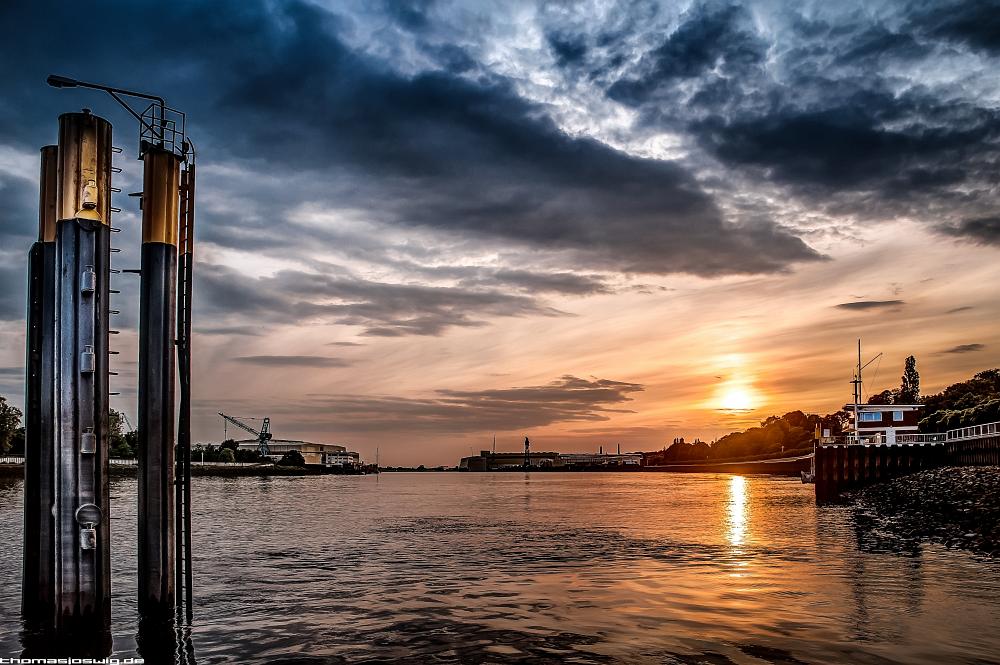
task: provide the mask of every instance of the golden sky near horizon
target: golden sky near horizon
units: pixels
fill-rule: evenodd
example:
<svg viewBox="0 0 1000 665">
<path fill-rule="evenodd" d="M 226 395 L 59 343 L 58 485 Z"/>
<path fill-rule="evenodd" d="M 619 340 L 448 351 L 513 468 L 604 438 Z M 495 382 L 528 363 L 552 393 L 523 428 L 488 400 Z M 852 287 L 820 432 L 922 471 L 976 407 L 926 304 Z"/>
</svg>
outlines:
<svg viewBox="0 0 1000 665">
<path fill-rule="evenodd" d="M 858 337 L 867 357 L 884 354 L 866 373 L 866 393 L 898 386 L 905 356 L 916 355 L 925 394 L 999 364 L 997 165 L 1000 161 L 1000 46 L 972 2 L 943 8 L 895 2 L 584 2 L 394 3 L 248 0 L 223 10 L 193 3 L 159 11 L 125 3 L 94 24 L 95 48 L 83 68 L 75 48 L 77 22 L 24 3 L 3 7 L 7 21 L 26 28 L 0 44 L 0 52 L 23 65 L 11 69 L 0 108 L 0 335 L 0 393 L 22 404 L 25 256 L 36 235 L 38 147 L 54 141 L 57 114 L 87 106 L 114 122 L 122 192 L 141 189 L 133 119 L 102 95 L 44 87 L 46 74 L 57 73 L 155 92 L 185 112 L 199 154 L 194 363 L 194 439 L 219 442 L 224 432 L 218 413 L 271 418 L 275 437 L 339 443 L 392 465 L 447 464 L 492 445 L 517 450 L 527 435 L 537 451 L 657 450 L 676 437 L 711 439 L 793 409 L 829 414 L 849 400 Z M 114 278 L 117 335 L 113 406 L 136 420 L 137 278 L 124 274 Z M 134 200 L 121 198 L 115 268 L 138 267 L 139 221 Z M 44 30 L 51 44 L 26 39 Z"/>
</svg>

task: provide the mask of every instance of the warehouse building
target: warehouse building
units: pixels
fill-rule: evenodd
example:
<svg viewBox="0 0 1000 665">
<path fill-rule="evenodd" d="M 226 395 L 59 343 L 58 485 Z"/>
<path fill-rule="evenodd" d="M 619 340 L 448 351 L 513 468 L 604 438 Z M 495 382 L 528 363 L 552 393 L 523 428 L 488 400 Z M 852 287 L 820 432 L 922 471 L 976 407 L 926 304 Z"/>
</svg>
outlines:
<svg viewBox="0 0 1000 665">
<path fill-rule="evenodd" d="M 272 439 L 268 441 L 269 457 L 275 461 L 280 460 L 285 453 L 292 451 L 298 451 L 303 458 L 307 466 L 320 466 L 328 468 L 343 467 L 345 464 L 354 468 L 360 468 L 360 455 L 356 452 L 348 451 L 346 447 L 334 444 L 316 443 L 297 440 Z M 244 439 L 236 442 L 240 449 L 256 451 L 260 445 L 258 439 Z"/>
</svg>

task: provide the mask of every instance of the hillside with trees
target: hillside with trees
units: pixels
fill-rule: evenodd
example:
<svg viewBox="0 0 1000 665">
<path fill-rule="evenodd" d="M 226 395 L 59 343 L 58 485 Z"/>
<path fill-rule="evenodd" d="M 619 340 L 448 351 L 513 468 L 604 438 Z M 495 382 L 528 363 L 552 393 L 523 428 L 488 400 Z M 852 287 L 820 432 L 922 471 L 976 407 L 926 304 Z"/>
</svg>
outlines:
<svg viewBox="0 0 1000 665">
<path fill-rule="evenodd" d="M 685 442 L 683 438 L 675 439 L 668 449 L 646 454 L 646 465 L 652 465 L 682 462 L 695 462 L 759 456 L 778 456 L 782 454 L 811 448 L 816 428 L 827 429 L 835 436 L 840 434 L 849 421 L 849 415 L 843 410 L 827 415 L 807 414 L 797 410 L 778 416 L 771 416 L 762 421 L 758 427 L 753 427 L 741 432 L 727 434 L 711 444 L 696 440 L 692 443 Z"/>
<path fill-rule="evenodd" d="M 950 385 L 941 392 L 924 398 L 925 409 L 924 416 L 919 424 L 921 432 L 941 432 L 957 428 L 1000 421 L 1000 369 L 989 369 L 978 373 L 968 380 Z"/>
<path fill-rule="evenodd" d="M 24 429 L 21 423 L 22 413 L 19 409 L 9 404 L 4 396 L 0 395 L 0 454 L 23 454 L 24 446 Z"/>
<path fill-rule="evenodd" d="M 770 416 L 757 427 L 728 434 L 710 444 L 697 440 L 690 444 L 682 438 L 675 439 L 669 448 L 645 455 L 649 465 L 688 462 L 697 462 L 750 457 L 775 457 L 794 451 L 802 451 L 811 447 L 816 428 L 830 431 L 831 436 L 838 436 L 850 425 L 851 415 L 843 410 L 823 416 L 792 411 L 780 416 Z M 922 398 L 920 394 L 920 377 L 915 356 L 905 358 L 903 371 L 898 388 L 885 390 L 870 396 L 867 404 L 926 404 L 925 416 L 920 424 L 921 431 L 938 432 L 957 427 L 1000 421 L 1000 370 L 985 370 L 968 381 L 952 385 L 940 393 Z"/>
</svg>

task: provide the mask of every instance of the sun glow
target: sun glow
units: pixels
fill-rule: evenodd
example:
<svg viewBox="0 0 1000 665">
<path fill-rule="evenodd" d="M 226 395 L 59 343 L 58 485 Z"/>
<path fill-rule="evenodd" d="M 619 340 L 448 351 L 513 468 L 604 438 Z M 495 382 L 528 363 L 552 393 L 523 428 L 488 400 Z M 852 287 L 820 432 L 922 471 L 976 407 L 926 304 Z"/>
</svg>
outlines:
<svg viewBox="0 0 1000 665">
<path fill-rule="evenodd" d="M 719 408 L 732 411 L 747 411 L 752 410 L 755 406 L 755 396 L 750 390 L 744 387 L 735 386 L 723 389 L 719 402 Z"/>
</svg>

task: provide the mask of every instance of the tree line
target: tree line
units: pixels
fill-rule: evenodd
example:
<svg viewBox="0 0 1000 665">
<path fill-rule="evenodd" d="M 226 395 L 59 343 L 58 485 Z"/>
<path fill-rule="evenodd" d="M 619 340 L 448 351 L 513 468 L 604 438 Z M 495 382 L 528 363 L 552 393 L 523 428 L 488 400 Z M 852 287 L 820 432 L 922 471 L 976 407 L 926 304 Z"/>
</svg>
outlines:
<svg viewBox="0 0 1000 665">
<path fill-rule="evenodd" d="M 838 436 L 852 424 L 853 415 L 842 409 L 826 415 L 808 414 L 798 410 L 789 412 L 781 416 L 773 415 L 762 421 L 759 426 L 728 434 L 711 443 L 699 441 L 687 442 L 682 438 L 676 438 L 668 448 L 646 455 L 648 464 L 707 461 L 738 457 L 773 456 L 811 447 L 815 429 L 829 430 L 831 436 Z M 939 393 L 922 397 L 920 390 L 920 379 L 915 356 L 906 357 L 899 387 L 882 391 L 869 397 L 866 403 L 882 405 L 905 404 L 924 404 L 924 411 L 918 427 L 921 432 L 938 433 L 957 428 L 1000 421 L 1000 368 L 981 371 L 968 380 L 950 385 Z"/>
<path fill-rule="evenodd" d="M 21 410 L 9 404 L 5 396 L 0 395 L 0 454 L 25 455 L 25 434 Z M 272 463 L 270 458 L 260 456 L 257 450 L 240 449 L 236 441 L 228 438 L 218 446 L 212 444 L 204 445 L 199 444 L 192 451 L 192 461 L 217 462 Z M 112 408 L 109 413 L 109 447 L 110 457 L 121 459 L 135 459 L 139 448 L 139 439 L 137 430 L 131 429 L 124 414 Z M 295 450 L 287 452 L 277 464 L 285 466 L 304 466 L 305 462 L 301 454 Z"/>
</svg>

